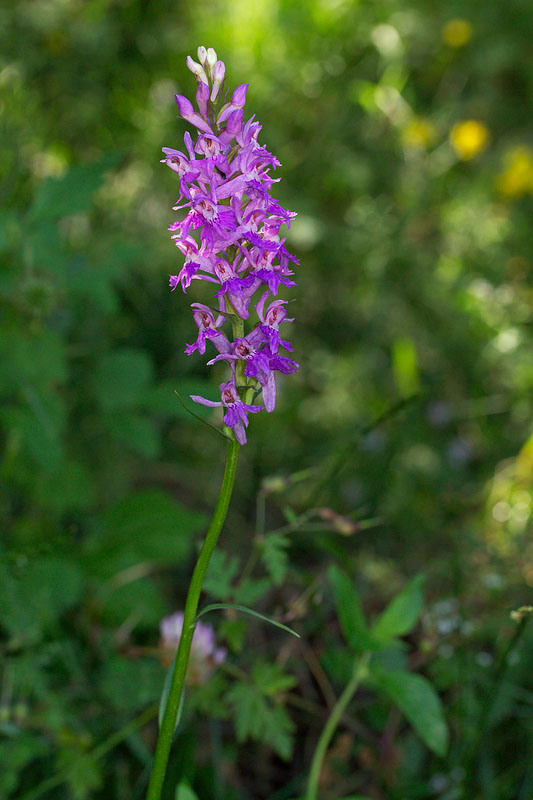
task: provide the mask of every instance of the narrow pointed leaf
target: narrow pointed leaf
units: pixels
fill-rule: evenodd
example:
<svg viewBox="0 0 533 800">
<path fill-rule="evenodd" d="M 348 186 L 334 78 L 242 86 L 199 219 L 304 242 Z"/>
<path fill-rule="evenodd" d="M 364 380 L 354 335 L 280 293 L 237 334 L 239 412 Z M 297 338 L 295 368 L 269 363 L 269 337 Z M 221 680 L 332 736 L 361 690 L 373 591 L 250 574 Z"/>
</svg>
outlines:
<svg viewBox="0 0 533 800">
<path fill-rule="evenodd" d="M 164 682 L 159 705 L 158 717 L 159 727 L 161 727 L 162 721 L 165 713 L 176 662 L 176 656 L 173 661 L 167 672 Z M 176 730 L 179 724 L 183 710 L 184 698 L 184 689 L 180 699 L 174 730 Z"/>
<path fill-rule="evenodd" d="M 182 781 L 176 788 L 175 796 L 175 800 L 199 800 L 197 795 L 190 787 L 187 783 Z"/>
<path fill-rule="evenodd" d="M 328 570 L 328 577 L 334 591 L 338 617 L 344 637 L 351 646 L 359 650 L 373 649 L 373 643 L 365 619 L 361 603 L 353 582 L 346 574 L 335 565 L 331 565 Z"/>
<path fill-rule="evenodd" d="M 273 625 L 299 638 L 301 638 L 297 632 L 285 625 L 253 610 L 241 605 L 235 604 L 219 603 L 221 604 L 212 604 L 207 606 L 200 611 L 196 618 L 196 621 L 202 616 L 212 610 L 229 609 L 233 609 L 248 614 Z"/>
<path fill-rule="evenodd" d="M 402 671 L 389 671 L 378 665 L 371 665 L 371 675 L 374 686 L 388 696 L 391 701 L 399 707 L 427 747 L 438 755 L 444 757 L 448 746 L 448 730 L 440 698 L 431 684 L 425 677 Z"/>
<path fill-rule="evenodd" d="M 386 643 L 397 637 L 408 633 L 416 624 L 422 611 L 424 600 L 422 585 L 425 577 L 421 574 L 415 577 L 389 604 L 373 626 L 372 635 L 382 643 Z"/>
<path fill-rule="evenodd" d="M 183 407 L 186 412 L 197 420 L 201 422 L 213 430 L 225 439 L 229 441 L 229 438 L 224 432 L 214 425 L 208 422 L 190 409 L 185 402 L 177 390 L 174 389 L 174 393 L 175 393 L 180 403 Z"/>
</svg>

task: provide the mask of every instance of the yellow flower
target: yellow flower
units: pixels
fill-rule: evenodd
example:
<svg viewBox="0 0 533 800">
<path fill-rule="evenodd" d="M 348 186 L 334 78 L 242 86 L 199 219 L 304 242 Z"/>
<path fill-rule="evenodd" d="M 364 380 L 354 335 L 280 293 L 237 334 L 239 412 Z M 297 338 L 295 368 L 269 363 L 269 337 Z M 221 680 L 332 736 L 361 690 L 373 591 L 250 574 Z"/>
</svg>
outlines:
<svg viewBox="0 0 533 800">
<path fill-rule="evenodd" d="M 449 136 L 451 145 L 458 157 L 464 160 L 469 160 L 473 158 L 481 152 L 487 147 L 490 136 L 488 128 L 482 123 L 475 120 L 467 120 L 465 121 L 456 123 L 452 128 Z"/>
<path fill-rule="evenodd" d="M 497 190 L 504 196 L 510 198 L 522 196 L 529 192 L 533 192 L 533 153 L 532 149 L 526 146 L 518 146 L 509 150 L 504 157 L 504 170 L 498 175 L 496 183 Z"/>
<path fill-rule="evenodd" d="M 436 133 L 433 123 L 422 118 L 414 117 L 403 127 L 401 134 L 404 145 L 411 148 L 423 150 L 430 146 L 435 141 Z"/>
<path fill-rule="evenodd" d="M 442 38 L 445 44 L 451 47 L 459 48 L 467 44 L 470 40 L 472 36 L 472 24 L 466 20 L 457 18 L 449 21 L 442 29 Z"/>
</svg>

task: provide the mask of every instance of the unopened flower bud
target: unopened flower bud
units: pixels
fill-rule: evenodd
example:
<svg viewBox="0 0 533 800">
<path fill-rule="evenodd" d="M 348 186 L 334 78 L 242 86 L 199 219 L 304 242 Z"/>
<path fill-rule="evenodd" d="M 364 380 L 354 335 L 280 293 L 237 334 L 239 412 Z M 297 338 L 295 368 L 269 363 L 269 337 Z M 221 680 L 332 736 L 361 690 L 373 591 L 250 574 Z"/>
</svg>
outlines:
<svg viewBox="0 0 533 800">
<path fill-rule="evenodd" d="M 196 100 L 201 116 L 207 119 L 208 113 L 207 106 L 209 99 L 209 86 L 204 82 L 198 84 L 196 96 Z"/>
<path fill-rule="evenodd" d="M 248 84 L 243 84 L 238 86 L 233 93 L 231 102 L 224 105 L 220 111 L 217 120 L 219 124 L 227 120 L 232 113 L 237 109 L 242 109 L 245 104 Z"/>
<path fill-rule="evenodd" d="M 198 82 L 208 84 L 207 76 L 202 65 L 196 62 L 189 56 L 187 56 L 186 63 L 188 68 L 194 75 Z"/>
<path fill-rule="evenodd" d="M 246 95 L 248 87 L 248 84 L 242 84 L 237 87 L 233 92 L 231 104 L 237 108 L 243 108 L 245 104 L 246 100 Z"/>
<path fill-rule="evenodd" d="M 212 72 L 213 84 L 210 101 L 215 102 L 219 92 L 221 85 L 224 80 L 225 72 L 225 66 L 224 62 L 218 60 L 214 66 Z"/>
<path fill-rule="evenodd" d="M 204 67 L 207 57 L 207 51 L 205 47 L 203 46 L 199 46 L 197 50 L 197 51 L 198 58 L 200 62 Z"/>
<path fill-rule="evenodd" d="M 243 109 L 238 109 L 231 113 L 227 121 L 226 126 L 226 133 L 233 136 L 240 131 L 242 127 L 243 117 L 244 114 Z"/>
<path fill-rule="evenodd" d="M 179 113 L 182 118 L 194 125 L 203 132 L 212 134 L 210 126 L 199 114 L 195 112 L 193 107 L 189 100 L 183 96 L 175 94 L 175 99 L 178 106 Z"/>
<path fill-rule="evenodd" d="M 208 48 L 207 53 L 207 58 L 206 58 L 209 68 L 212 69 L 217 61 L 217 56 L 216 51 L 212 48 Z"/>
<path fill-rule="evenodd" d="M 194 114 L 194 109 L 190 101 L 186 97 L 176 94 L 175 96 L 175 100 L 177 104 L 180 116 L 186 119 Z"/>
</svg>

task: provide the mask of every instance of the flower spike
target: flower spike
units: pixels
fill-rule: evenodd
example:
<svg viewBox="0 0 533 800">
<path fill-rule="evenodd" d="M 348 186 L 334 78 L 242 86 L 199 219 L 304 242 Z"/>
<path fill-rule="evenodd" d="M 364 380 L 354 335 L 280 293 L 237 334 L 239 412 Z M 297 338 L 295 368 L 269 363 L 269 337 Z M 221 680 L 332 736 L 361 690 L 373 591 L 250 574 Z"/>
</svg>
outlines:
<svg viewBox="0 0 533 800">
<path fill-rule="evenodd" d="M 216 284 L 214 307 L 200 303 L 192 303 L 193 317 L 198 331 L 195 342 L 186 346 L 185 352 L 205 354 L 208 347 L 216 351 L 207 364 L 225 364 L 231 377 L 220 384 L 220 401 L 211 401 L 192 394 L 191 399 L 205 406 L 222 408 L 224 422 L 240 445 L 245 445 L 248 414 L 275 410 L 277 391 L 275 373 L 290 374 L 299 368 L 295 360 L 279 354 L 279 347 L 292 352 L 292 344 L 280 336 L 280 326 L 287 321 L 286 300 L 276 298 L 280 288 L 295 286 L 289 264 L 299 263 L 286 249 L 281 227 L 289 224 L 296 214 L 283 208 L 271 195 L 271 188 L 279 181 L 269 173 L 281 163 L 257 141 L 262 126 L 244 113 L 248 84 L 240 84 L 231 95 L 231 100 L 223 105 L 222 89 L 226 76 L 226 68 L 213 49 L 199 46 L 197 63 L 189 56 L 186 64 L 197 80 L 196 101 L 198 112 L 185 96 L 175 95 L 180 116 L 198 130 L 195 141 L 187 131 L 185 135 L 185 151 L 164 147 L 162 161 L 175 173 L 179 186 L 179 198 L 173 209 L 181 212 L 180 218 L 171 224 L 172 237 L 185 260 L 177 275 L 170 275 L 170 288 L 188 290 L 194 279 Z M 247 334 L 243 326 L 255 309 L 255 317 Z M 221 329 L 230 323 L 234 332 L 231 339 Z M 262 395 L 263 405 L 254 404 L 253 400 L 258 393 Z"/>
</svg>

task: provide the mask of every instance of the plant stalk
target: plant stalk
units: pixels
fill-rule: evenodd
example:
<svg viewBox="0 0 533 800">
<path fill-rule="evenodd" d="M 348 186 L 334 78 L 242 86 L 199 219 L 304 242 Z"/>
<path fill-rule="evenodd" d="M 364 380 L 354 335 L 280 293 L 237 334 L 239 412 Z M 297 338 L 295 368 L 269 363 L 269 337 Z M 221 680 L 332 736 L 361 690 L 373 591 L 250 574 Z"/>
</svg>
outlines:
<svg viewBox="0 0 533 800">
<path fill-rule="evenodd" d="M 166 707 L 158 737 L 147 795 L 147 800 L 160 800 L 181 698 L 183 690 L 195 626 L 198 607 L 204 577 L 226 516 L 234 485 L 240 447 L 237 441 L 233 438 L 228 444 L 224 476 L 216 507 L 193 572 L 185 604 L 183 626 Z"/>
<path fill-rule="evenodd" d="M 368 664 L 370 659 L 370 653 L 364 653 L 355 664 L 350 680 L 333 708 L 319 739 L 311 765 L 305 800 L 318 800 L 319 781 L 323 763 L 328 747 L 343 714 L 358 688 L 361 681 L 367 673 Z"/>
</svg>

